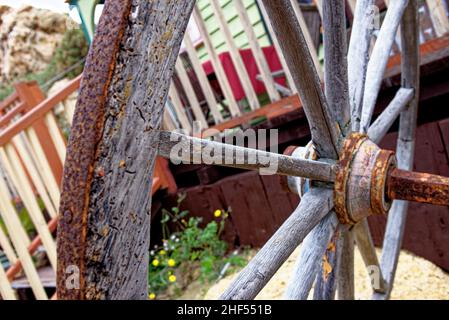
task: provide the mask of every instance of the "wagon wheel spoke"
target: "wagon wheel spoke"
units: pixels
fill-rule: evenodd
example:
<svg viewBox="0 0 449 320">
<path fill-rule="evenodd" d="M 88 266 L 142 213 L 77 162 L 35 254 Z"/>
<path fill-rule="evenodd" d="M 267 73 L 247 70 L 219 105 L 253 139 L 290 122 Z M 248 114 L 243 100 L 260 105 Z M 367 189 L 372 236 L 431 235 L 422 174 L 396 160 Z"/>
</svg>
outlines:
<svg viewBox="0 0 449 320">
<path fill-rule="evenodd" d="M 363 220 L 354 226 L 353 231 L 354 236 L 357 247 L 361 255 L 368 272 L 371 277 L 372 283 L 372 287 L 373 291 L 380 292 L 385 292 L 385 282 L 381 271 L 379 262 L 372 238 L 370 233 L 369 226 L 367 219 L 363 219 Z"/>
<path fill-rule="evenodd" d="M 319 78 L 298 21 L 296 17 L 292 6 L 290 0 L 282 0 L 276 1 L 264 0 L 262 1 L 268 15 L 275 34 L 279 41 L 283 54 L 292 74 L 294 84 L 297 89 L 302 102 L 305 113 L 308 120 L 313 142 L 318 153 L 319 157 L 336 159 L 338 155 L 337 145 L 341 135 L 335 122 L 320 85 Z"/>
<path fill-rule="evenodd" d="M 390 56 L 390 52 L 403 14 L 409 0 L 398 0 L 393 2 L 392 2 L 388 9 L 377 39 L 367 67 L 365 87 L 364 90 L 362 112 L 361 117 L 360 132 L 366 133 L 370 124 L 374 109 L 377 99 L 384 73 L 386 69 L 388 60 Z"/>
<path fill-rule="evenodd" d="M 364 90 L 366 78 L 366 72 L 369 59 L 369 53 L 373 27 L 373 22 L 371 10 L 374 4 L 374 0 L 357 0 L 356 5 L 348 51 L 348 61 L 351 61 L 348 65 L 349 98 L 351 107 L 351 116 L 352 130 L 356 132 L 359 130 L 363 99 Z"/>
<path fill-rule="evenodd" d="M 305 194 L 298 207 L 259 251 L 256 255 L 240 273 L 220 298 L 223 299 L 254 299 L 260 291 L 306 236 L 333 207 L 332 189 L 313 189 Z"/>
<path fill-rule="evenodd" d="M 158 147 L 158 154 L 174 161 L 182 161 L 185 163 L 196 163 L 211 164 L 251 170 L 268 170 L 270 163 L 276 163 L 276 174 L 304 177 L 324 182 L 333 182 L 335 178 L 335 166 L 329 159 L 324 162 L 294 158 L 290 156 L 227 144 L 189 136 L 183 134 L 172 132 L 162 131 L 159 134 Z M 208 157 L 204 157 L 206 152 Z"/>
<path fill-rule="evenodd" d="M 341 235 L 337 244 L 337 253 L 338 257 L 337 264 L 337 291 L 339 300 L 354 300 L 354 239 L 352 231 L 349 229 L 342 231 Z"/>
<path fill-rule="evenodd" d="M 400 88 L 393 99 L 387 107 L 379 116 L 369 128 L 367 133 L 371 141 L 372 141 L 378 144 L 386 134 L 394 122 L 398 117 L 400 113 L 408 107 L 411 100 L 414 98 L 415 90 L 411 88 Z"/>
<path fill-rule="evenodd" d="M 296 262 L 292 278 L 289 282 L 284 297 L 287 299 L 306 300 L 308 296 L 314 281 L 319 273 L 322 260 L 329 242 L 334 234 L 338 224 L 338 220 L 335 214 L 332 210 L 326 217 L 322 219 L 314 229 L 307 235 L 302 244 L 297 262 Z"/>
<path fill-rule="evenodd" d="M 401 113 L 400 120 L 399 133 L 397 143 L 397 150 L 398 168 L 407 170 L 411 170 L 413 166 L 415 143 L 415 135 L 417 123 L 419 76 L 419 21 L 417 1 L 411 0 L 404 13 L 401 25 L 402 58 L 401 62 L 402 66 L 402 86 L 405 88 L 411 88 L 415 90 L 415 94 L 408 106 L 407 110 Z M 381 269 L 388 286 L 386 293 L 373 293 L 373 299 L 388 299 L 392 289 L 406 221 L 408 205 L 408 201 L 394 201 L 390 212 L 384 239 L 381 261 Z"/>
<path fill-rule="evenodd" d="M 338 243 L 340 236 L 341 232 L 347 229 L 347 225 L 339 224 L 331 239 L 327 245 L 327 248 L 323 256 L 319 271 L 316 276 L 316 280 L 313 295 L 313 300 L 331 300 L 335 299 L 335 294 L 337 287 L 338 265 L 339 256 L 338 247 Z"/>
</svg>

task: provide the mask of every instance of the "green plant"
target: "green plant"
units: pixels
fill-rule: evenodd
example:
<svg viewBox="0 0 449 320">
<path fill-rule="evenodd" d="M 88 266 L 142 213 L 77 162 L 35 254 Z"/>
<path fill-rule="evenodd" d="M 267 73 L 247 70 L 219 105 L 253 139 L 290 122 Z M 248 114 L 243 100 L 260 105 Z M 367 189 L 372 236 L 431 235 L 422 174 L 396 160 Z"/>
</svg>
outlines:
<svg viewBox="0 0 449 320">
<path fill-rule="evenodd" d="M 202 219 L 198 217 L 189 217 L 189 211 L 179 209 L 185 195 L 180 195 L 177 201 L 177 206 L 173 207 L 170 211 L 163 209 L 161 222 L 163 233 L 163 242 L 161 246 L 156 246 L 150 251 L 149 282 L 149 296 L 152 300 L 162 293 L 170 295 L 177 295 L 192 281 L 198 280 L 205 284 L 218 279 L 224 267 L 232 267 L 241 266 L 245 263 L 245 259 L 235 254 L 226 256 L 227 244 L 220 237 L 224 229 L 225 222 L 231 212 L 218 209 L 213 213 L 215 219 L 203 227 L 200 226 Z"/>
<path fill-rule="evenodd" d="M 70 29 L 65 32 L 62 40 L 55 53 L 54 62 L 58 71 L 60 72 L 70 67 L 78 62 L 87 55 L 89 46 L 81 29 Z M 79 66 L 72 70 L 67 73 L 67 78 L 73 78 L 80 74 L 83 69 L 83 64 L 80 64 Z"/>
</svg>

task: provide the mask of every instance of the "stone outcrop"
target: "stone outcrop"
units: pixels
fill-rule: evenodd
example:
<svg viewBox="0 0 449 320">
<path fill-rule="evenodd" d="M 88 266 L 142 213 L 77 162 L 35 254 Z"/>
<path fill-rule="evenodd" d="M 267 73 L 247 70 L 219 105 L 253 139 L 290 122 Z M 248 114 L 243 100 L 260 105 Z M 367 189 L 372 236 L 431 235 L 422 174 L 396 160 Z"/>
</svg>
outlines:
<svg viewBox="0 0 449 320">
<path fill-rule="evenodd" d="M 27 74 L 44 70 L 49 63 L 66 30 L 70 27 L 73 22 L 67 15 L 57 13 L 47 10 L 26 6 L 16 9 L 5 6 L 0 6 L 0 82 L 7 83 Z"/>
</svg>

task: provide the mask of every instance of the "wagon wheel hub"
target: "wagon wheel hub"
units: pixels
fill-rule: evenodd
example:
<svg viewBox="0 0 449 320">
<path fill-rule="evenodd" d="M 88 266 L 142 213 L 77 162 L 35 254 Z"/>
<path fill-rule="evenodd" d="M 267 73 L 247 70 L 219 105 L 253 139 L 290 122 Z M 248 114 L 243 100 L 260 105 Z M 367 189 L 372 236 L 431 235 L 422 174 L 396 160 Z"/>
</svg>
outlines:
<svg viewBox="0 0 449 320">
<path fill-rule="evenodd" d="M 396 167 L 396 160 L 394 152 L 382 149 L 368 139 L 367 135 L 357 133 L 353 133 L 345 140 L 338 164 L 336 174 L 336 178 L 334 186 L 334 198 L 335 210 L 341 223 L 348 224 L 354 224 L 371 215 L 386 215 L 391 206 L 391 199 L 387 197 L 387 185 L 388 175 L 391 169 Z"/>
<path fill-rule="evenodd" d="M 391 207 L 393 199 L 433 204 L 438 205 L 449 205 L 449 178 L 432 174 L 408 171 L 397 168 L 397 163 L 394 151 L 382 149 L 368 138 L 367 134 L 351 133 L 345 140 L 335 168 L 334 195 L 334 208 L 341 224 L 354 224 L 371 215 L 386 215 Z M 302 196 L 310 184 L 310 179 L 293 176 L 284 176 L 281 181 L 285 189 Z M 289 146 L 283 154 L 296 158 L 311 160 L 318 160 L 311 143 L 304 147 Z"/>
</svg>

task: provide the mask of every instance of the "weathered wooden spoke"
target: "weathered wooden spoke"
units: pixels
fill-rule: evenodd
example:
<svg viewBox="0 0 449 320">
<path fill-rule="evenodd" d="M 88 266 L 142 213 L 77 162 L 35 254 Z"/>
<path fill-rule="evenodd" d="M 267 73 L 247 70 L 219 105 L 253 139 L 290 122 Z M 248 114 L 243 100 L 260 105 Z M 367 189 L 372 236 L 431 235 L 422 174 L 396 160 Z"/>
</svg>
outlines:
<svg viewBox="0 0 449 320">
<path fill-rule="evenodd" d="M 304 195 L 298 207 L 276 232 L 242 271 L 220 298 L 228 300 L 241 299 L 254 299 L 257 295 L 280 267 L 302 241 L 305 237 L 333 207 L 332 194 L 332 190 L 326 189 L 312 189 Z"/>
<path fill-rule="evenodd" d="M 417 0 L 398 0 L 391 3 L 372 54 L 368 56 L 371 40 L 370 0 L 358 0 L 348 54 L 351 64 L 347 65 L 344 1 L 323 1 L 322 10 L 325 38 L 325 91 L 324 93 L 303 33 L 290 0 L 262 0 L 264 13 L 269 19 L 291 73 L 293 86 L 299 93 L 312 133 L 312 146 L 304 153 L 291 151 L 290 155 L 282 155 L 159 130 L 175 61 L 194 2 L 180 1 L 107 1 L 87 62 L 69 144 L 65 170 L 58 231 L 58 299 L 146 298 L 150 217 L 148 213 L 151 197 L 144 191 L 150 188 L 155 153 L 176 161 L 221 165 L 252 170 L 265 170 L 276 162 L 276 174 L 288 176 L 294 192 L 300 193 L 302 202 L 237 277 L 220 299 L 251 299 L 255 297 L 298 245 L 304 240 L 291 282 L 285 295 L 288 299 L 306 299 L 315 280 L 314 299 L 334 299 L 336 286 L 338 298 L 354 299 L 353 257 L 355 240 L 368 269 L 379 266 L 366 218 L 375 214 L 385 215 L 390 211 L 379 272 L 380 284 L 374 288 L 374 299 L 387 299 L 392 289 L 406 218 L 408 200 L 449 205 L 449 178 L 412 172 L 419 85 L 418 28 Z M 391 103 L 371 126 L 371 119 L 390 50 L 401 19 L 402 57 L 402 85 Z M 400 127 L 396 154 L 376 146 L 400 113 Z M 67 267 L 78 266 L 81 278 L 79 290 L 70 290 L 67 286 Z M 217 72 L 223 71 L 207 37 L 204 24 L 200 28 Z M 223 87 L 233 115 L 240 114 L 227 82 Z M 176 67 L 184 79 L 182 65 Z M 220 10 L 218 1 L 214 1 L 216 12 Z"/>
<path fill-rule="evenodd" d="M 370 124 L 372 116 L 377 99 L 383 77 L 385 71 L 392 46 L 404 11 L 409 0 L 397 0 L 392 2 L 388 9 L 373 50 L 367 67 L 365 87 L 364 91 L 360 130 L 362 133 L 366 133 Z"/>
<path fill-rule="evenodd" d="M 405 88 L 411 88 L 415 89 L 415 94 L 405 111 L 401 113 L 399 132 L 397 143 L 397 150 L 398 168 L 407 170 L 411 170 L 413 166 L 418 107 L 419 69 L 420 64 L 419 59 L 419 17 L 417 1 L 411 1 L 404 13 L 401 25 L 402 58 L 401 62 L 402 66 L 402 86 Z M 381 261 L 381 269 L 388 286 L 386 293 L 373 293 L 373 299 L 388 299 L 392 289 L 404 231 L 408 208 L 408 201 L 394 201 L 392 208 L 391 208 L 384 239 L 382 256 Z M 449 194 L 446 190 L 446 199 Z"/>
<path fill-rule="evenodd" d="M 364 90 L 366 78 L 366 71 L 369 59 L 369 52 L 371 41 L 373 26 L 372 8 L 374 4 L 374 0 L 357 0 L 348 51 L 348 59 L 351 63 L 348 66 L 348 75 L 349 97 L 351 108 L 351 116 L 352 130 L 356 132 L 359 130 L 360 124 Z"/>
<path fill-rule="evenodd" d="M 335 214 L 332 210 L 326 217 L 322 219 L 318 225 L 311 231 L 303 241 L 298 259 L 295 267 L 293 276 L 287 287 L 285 294 L 285 299 L 291 299 L 306 300 L 314 282 L 320 269 L 321 262 L 322 260 L 329 242 L 334 234 L 338 224 L 338 220 Z"/>
<path fill-rule="evenodd" d="M 313 300 L 331 300 L 335 299 L 335 293 L 337 289 L 337 279 L 339 263 L 339 250 L 342 247 L 337 245 L 339 241 L 341 233 L 347 229 L 345 225 L 339 224 L 331 240 L 328 244 L 325 254 L 323 256 L 322 262 L 320 266 L 320 269 L 317 275 L 313 295 Z"/>
<path fill-rule="evenodd" d="M 270 20 L 272 27 L 279 41 L 284 56 L 290 68 L 295 86 L 298 90 L 309 124 L 312 136 L 312 140 L 319 156 L 329 158 L 336 159 L 338 155 L 337 145 L 341 135 L 335 122 L 332 118 L 325 98 L 320 85 L 319 77 L 315 68 L 303 34 L 299 23 L 295 16 L 294 10 L 291 4 L 290 0 L 280 0 L 276 1 L 266 0 L 262 0 L 263 3 Z"/>
<path fill-rule="evenodd" d="M 202 139 L 185 135 L 179 133 L 162 131 L 160 132 L 158 141 L 159 147 L 158 151 L 159 155 L 178 161 L 183 161 L 186 163 L 199 163 L 221 165 L 250 170 L 260 170 L 269 167 L 270 164 L 276 163 L 277 169 L 277 174 L 309 178 L 325 182 L 333 182 L 335 179 L 335 165 L 331 163 L 294 158 L 294 157 L 248 148 Z"/>
<path fill-rule="evenodd" d="M 360 252 L 365 265 L 369 273 L 373 276 L 372 281 L 372 287 L 373 291 L 380 292 L 385 292 L 385 282 L 382 273 L 377 255 L 375 249 L 373 241 L 370 233 L 367 219 L 363 219 L 363 220 L 354 226 L 353 231 L 357 247 Z"/>
</svg>

